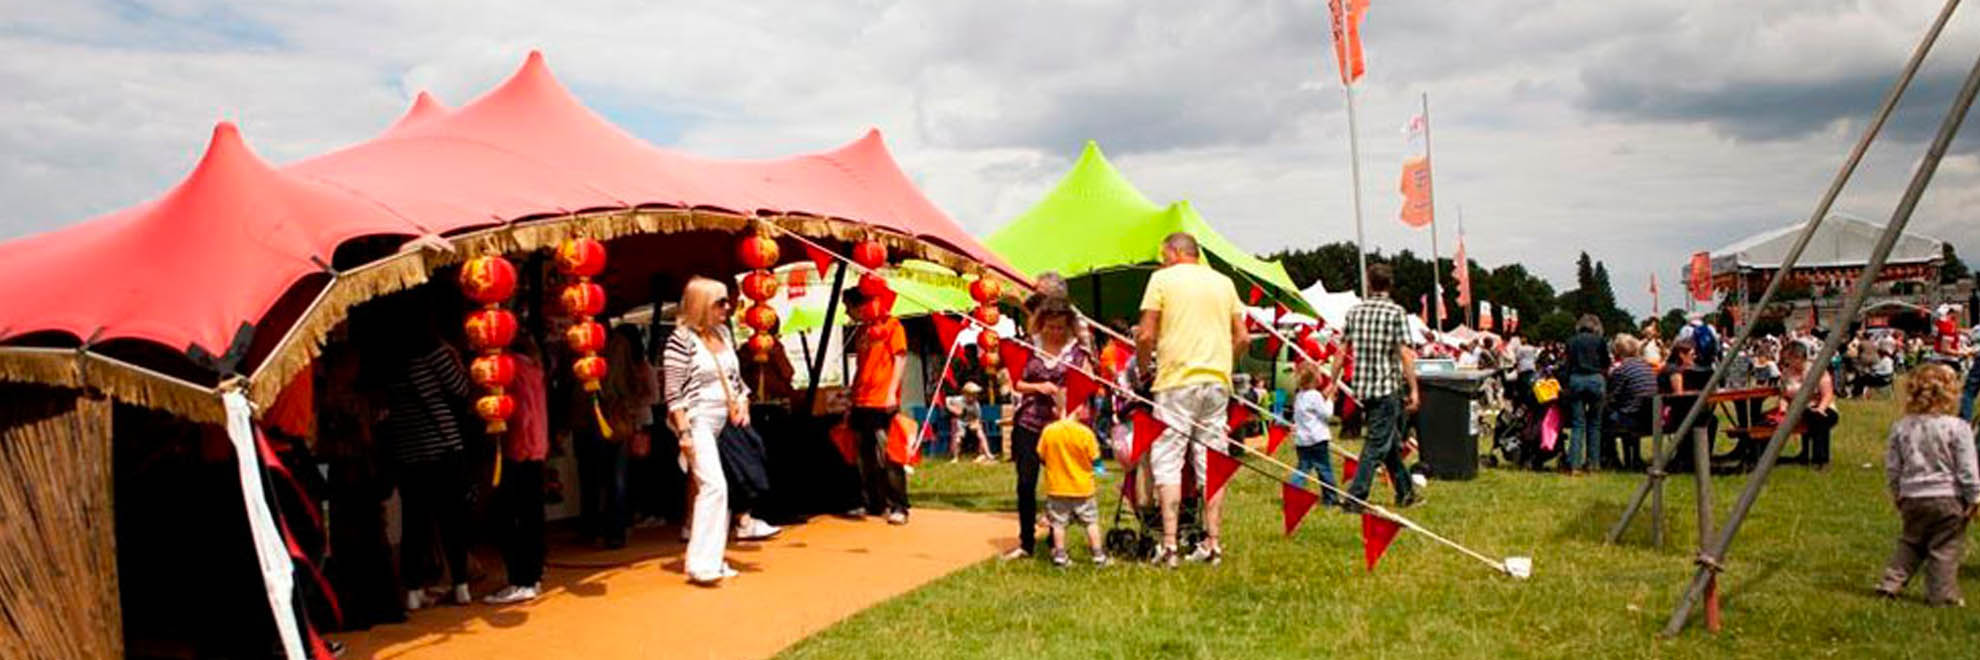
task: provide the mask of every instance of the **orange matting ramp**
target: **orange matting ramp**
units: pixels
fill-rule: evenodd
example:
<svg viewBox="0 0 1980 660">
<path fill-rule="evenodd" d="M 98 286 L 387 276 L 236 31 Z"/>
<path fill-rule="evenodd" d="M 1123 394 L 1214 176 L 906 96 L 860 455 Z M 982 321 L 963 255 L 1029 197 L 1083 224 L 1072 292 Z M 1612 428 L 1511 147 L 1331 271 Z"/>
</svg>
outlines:
<svg viewBox="0 0 1980 660">
<path fill-rule="evenodd" d="M 413 659 L 420 658 L 584 658 L 765 658 L 817 631 L 870 606 L 993 555 L 1014 543 L 1015 521 L 1011 516 L 918 509 L 908 526 L 894 527 L 877 518 L 855 521 L 826 516 L 793 527 L 769 542 L 731 544 L 727 557 L 742 574 L 713 589 L 687 585 L 682 567 L 683 547 L 673 526 L 639 531 L 627 549 L 606 551 L 570 546 L 554 548 L 545 577 L 545 595 L 532 603 L 507 606 L 441 606 L 415 612 L 408 623 L 380 626 L 364 632 L 330 635 L 349 646 L 345 658 Z M 493 588 L 484 581 L 476 596 Z"/>
</svg>

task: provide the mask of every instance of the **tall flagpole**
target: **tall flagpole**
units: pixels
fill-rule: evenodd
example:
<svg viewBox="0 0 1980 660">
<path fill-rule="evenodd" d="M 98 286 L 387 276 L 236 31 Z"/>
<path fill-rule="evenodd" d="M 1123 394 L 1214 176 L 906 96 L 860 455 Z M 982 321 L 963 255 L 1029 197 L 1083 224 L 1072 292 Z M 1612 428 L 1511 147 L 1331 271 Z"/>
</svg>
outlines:
<svg viewBox="0 0 1980 660">
<path fill-rule="evenodd" d="M 1430 225 L 1432 278 L 1432 293 L 1433 301 L 1428 311 L 1432 319 L 1432 330 L 1442 333 L 1443 317 L 1438 308 L 1442 306 L 1441 287 L 1442 268 L 1440 262 L 1435 206 L 1434 161 L 1432 154 L 1430 119 L 1427 101 L 1427 92 L 1421 95 L 1426 173 L 1430 180 L 1429 190 L 1431 217 Z"/>
<path fill-rule="evenodd" d="M 1359 166 L 1358 127 L 1353 83 L 1349 81 L 1344 83 L 1350 144 L 1351 172 L 1353 186 L 1356 238 L 1360 273 L 1361 295 L 1365 298 L 1369 295 L 1367 253 L 1364 230 L 1361 174 Z M 1336 21 L 1345 20 L 1345 17 L 1336 16 Z M 1342 34 L 1342 30 L 1336 29 L 1336 35 Z"/>
</svg>

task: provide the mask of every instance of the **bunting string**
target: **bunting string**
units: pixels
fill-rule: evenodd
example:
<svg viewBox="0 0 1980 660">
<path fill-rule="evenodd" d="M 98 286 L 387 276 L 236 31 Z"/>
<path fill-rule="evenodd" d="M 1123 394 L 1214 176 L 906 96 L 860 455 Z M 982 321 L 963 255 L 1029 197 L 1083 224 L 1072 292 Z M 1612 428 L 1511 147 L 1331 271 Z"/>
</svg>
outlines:
<svg viewBox="0 0 1980 660">
<path fill-rule="evenodd" d="M 1369 515 L 1393 522 L 1479 561 L 1504 574 L 1514 575 L 1503 561 L 1491 558 L 1429 530 L 1418 523 L 1389 509 L 1352 495 L 1342 488 L 1313 479 L 1300 478 L 1296 484 L 1286 478 L 1298 473 L 1292 466 L 1259 452 L 1241 451 L 1242 454 L 1256 456 L 1281 471 L 1277 474 L 1242 459 L 1240 455 L 1217 449 L 1194 433 L 1186 434 L 1189 442 L 1233 460 L 1239 466 L 1252 470 L 1281 484 L 1302 487 L 1307 483 L 1312 483 L 1361 508 Z M 863 273 L 871 271 L 846 256 L 833 251 L 802 235 L 774 225 L 769 226 L 806 246 L 814 254 L 829 254 L 847 268 Z M 1068 365 L 1068 369 L 1078 371 L 1109 389 L 1138 403 L 1154 408 L 1159 407 L 1155 401 L 1132 390 L 1118 387 L 1084 365 Z M 1242 447 L 1242 443 L 1232 437 L 1228 429 L 1215 428 L 1181 415 L 1197 432 L 1206 432 L 1211 437 L 1221 437 L 1226 443 Z M 1013 342 L 1036 354 L 1042 354 L 1041 349 L 1027 338 L 1009 337 L 1000 339 L 1004 342 Z M 899 294 L 934 308 L 940 308 L 931 301 L 914 297 L 914 292 L 903 291 Z M 959 315 L 967 322 L 985 329 L 992 329 L 971 315 Z"/>
</svg>

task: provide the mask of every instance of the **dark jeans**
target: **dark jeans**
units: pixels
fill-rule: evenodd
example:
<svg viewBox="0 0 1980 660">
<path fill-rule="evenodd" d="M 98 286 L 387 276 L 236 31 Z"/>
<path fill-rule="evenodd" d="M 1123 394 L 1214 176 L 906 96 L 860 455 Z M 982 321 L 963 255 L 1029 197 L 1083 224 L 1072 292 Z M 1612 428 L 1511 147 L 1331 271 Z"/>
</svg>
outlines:
<svg viewBox="0 0 1980 660">
<path fill-rule="evenodd" d="M 1805 411 L 1801 416 L 1803 451 L 1791 460 L 1826 466 L 1830 459 L 1831 430 L 1839 423 L 1839 412 L 1832 409 L 1822 412 L 1811 410 Z"/>
<path fill-rule="evenodd" d="M 1357 471 L 1347 491 L 1355 498 L 1364 501 L 1368 499 L 1377 465 L 1386 468 L 1391 476 L 1398 504 L 1411 498 L 1412 481 L 1401 458 L 1404 429 L 1404 397 L 1399 393 L 1386 396 L 1363 399 L 1366 431 Z"/>
<path fill-rule="evenodd" d="M 600 539 L 611 545 L 621 544 L 625 541 L 630 522 L 630 511 L 627 502 L 627 474 L 629 466 L 628 446 L 619 438 L 605 439 L 594 428 L 578 429 L 577 443 L 580 496 L 580 522 L 582 535 Z"/>
<path fill-rule="evenodd" d="M 502 540 L 503 557 L 509 585 L 530 586 L 540 583 L 546 554 L 544 492 L 545 465 L 542 460 L 516 461 L 504 459 L 502 467 L 502 480 L 495 494 L 494 510 L 495 524 Z"/>
<path fill-rule="evenodd" d="M 403 527 L 401 550 L 403 585 L 409 589 L 423 588 L 439 578 L 431 563 L 436 543 L 444 557 L 449 576 L 454 584 L 468 583 L 468 505 L 469 489 L 464 451 L 453 451 L 429 460 L 403 464 L 399 468 L 399 490 L 402 499 Z"/>
<path fill-rule="evenodd" d="M 1976 397 L 1980 397 L 1980 361 L 1976 361 L 1976 364 L 1967 371 L 1959 406 L 1959 415 L 1961 419 L 1970 422 L 1972 421 L 1976 403 Z"/>
<path fill-rule="evenodd" d="M 1592 469 L 1600 466 L 1601 458 L 1601 435 L 1605 389 L 1605 378 L 1598 374 L 1578 374 L 1570 376 L 1568 384 L 1567 402 L 1571 433 L 1569 447 L 1563 461 L 1568 467 Z"/>
<path fill-rule="evenodd" d="M 1329 506 L 1335 505 L 1339 499 L 1334 489 L 1338 486 L 1333 473 L 1331 459 L 1330 442 L 1323 441 L 1310 446 L 1295 446 L 1298 461 L 1295 471 L 1302 480 L 1308 474 L 1314 474 L 1327 486 L 1322 489 L 1322 502 Z"/>
<path fill-rule="evenodd" d="M 1016 490 L 1019 525 L 1019 548 L 1028 551 L 1035 547 L 1035 534 L 1037 511 L 1037 485 L 1041 468 L 1041 461 L 1037 449 L 1040 431 L 1014 426 L 1010 438 L 1010 449 L 1016 473 Z"/>
<path fill-rule="evenodd" d="M 905 514 L 909 509 L 903 466 L 893 463 L 887 456 L 887 434 L 896 411 L 887 409 L 855 408 L 850 413 L 849 426 L 859 439 L 859 470 L 863 484 L 864 508 L 871 515 L 900 512 Z"/>
</svg>

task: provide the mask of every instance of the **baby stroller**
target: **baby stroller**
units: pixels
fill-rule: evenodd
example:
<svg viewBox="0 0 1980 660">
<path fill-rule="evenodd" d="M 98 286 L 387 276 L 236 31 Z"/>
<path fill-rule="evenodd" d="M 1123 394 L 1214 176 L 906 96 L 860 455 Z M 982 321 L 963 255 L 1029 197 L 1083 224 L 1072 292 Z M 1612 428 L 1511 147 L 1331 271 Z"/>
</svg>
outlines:
<svg viewBox="0 0 1980 660">
<path fill-rule="evenodd" d="M 1495 467 L 1502 463 L 1536 470 L 1562 453 L 1562 443 L 1556 442 L 1551 448 L 1544 445 L 1546 415 L 1559 404 L 1559 383 L 1553 379 L 1528 376 L 1512 376 L 1508 378 L 1506 404 L 1498 413 L 1493 424 L 1492 454 L 1486 456 L 1486 465 Z"/>
<path fill-rule="evenodd" d="M 1163 530 L 1159 499 L 1152 477 L 1149 457 L 1143 456 L 1138 464 L 1125 471 L 1124 478 L 1132 480 L 1117 490 L 1115 513 L 1104 538 L 1104 545 L 1110 556 L 1126 560 L 1151 560 L 1156 557 Z M 1197 480 L 1191 461 L 1185 461 L 1182 478 L 1182 499 L 1179 505 L 1177 535 L 1178 552 L 1183 555 L 1191 554 L 1208 535 L 1200 516 L 1203 499 L 1196 486 Z M 1115 456 L 1128 455 L 1124 448 L 1115 447 Z M 1129 501 L 1128 493 L 1133 493 L 1133 502 Z M 1124 426 L 1130 422 L 1119 421 Z"/>
</svg>

